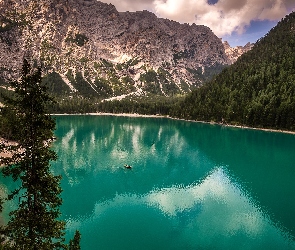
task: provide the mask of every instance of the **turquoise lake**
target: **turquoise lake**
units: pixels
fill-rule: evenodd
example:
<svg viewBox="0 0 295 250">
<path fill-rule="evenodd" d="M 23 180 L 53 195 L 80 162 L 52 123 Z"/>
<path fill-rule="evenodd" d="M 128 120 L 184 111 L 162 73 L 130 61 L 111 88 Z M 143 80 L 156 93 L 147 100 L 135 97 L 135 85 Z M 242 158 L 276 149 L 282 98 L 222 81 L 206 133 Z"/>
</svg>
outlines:
<svg viewBox="0 0 295 250">
<path fill-rule="evenodd" d="M 143 118 L 108 116 L 59 116 L 55 117 L 57 126 L 55 134 L 57 138 L 53 146 L 59 157 L 52 165 L 53 173 L 62 175 L 63 203 L 61 209 L 62 217 L 67 223 L 67 238 L 71 238 L 77 228 L 82 233 L 81 250 L 108 250 L 117 249 L 124 250 L 159 249 L 163 250 L 184 249 L 295 249 L 295 135 L 229 127 L 159 118 Z M 132 169 L 123 168 L 125 164 L 131 165 Z"/>
</svg>

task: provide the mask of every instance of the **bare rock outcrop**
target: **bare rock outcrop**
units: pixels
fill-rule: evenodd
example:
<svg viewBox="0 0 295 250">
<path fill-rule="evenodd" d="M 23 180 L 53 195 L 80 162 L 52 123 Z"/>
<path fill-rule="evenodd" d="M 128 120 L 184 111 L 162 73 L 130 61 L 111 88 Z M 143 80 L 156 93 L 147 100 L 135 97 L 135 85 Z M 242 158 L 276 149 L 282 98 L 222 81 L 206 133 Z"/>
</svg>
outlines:
<svg viewBox="0 0 295 250">
<path fill-rule="evenodd" d="M 242 49 L 232 49 L 225 46 L 219 38 L 206 26 L 183 24 L 166 19 L 159 18 L 154 14 L 148 11 L 128 12 L 118 12 L 114 5 L 104 3 L 94 0 L 42 0 L 38 1 L 18 0 L 6 0 L 0 2 L 0 77 L 6 79 L 16 78 L 24 55 L 42 61 L 46 73 L 58 72 L 72 91 L 79 91 L 79 86 L 75 86 L 77 73 L 81 74 L 93 92 L 99 94 L 101 89 L 96 82 L 107 84 L 110 89 L 105 96 L 109 97 L 132 93 L 145 93 L 151 91 L 151 86 L 155 84 L 157 94 L 169 95 L 177 93 L 184 93 L 201 84 L 206 79 L 212 75 L 212 70 L 218 71 L 218 67 L 232 63 L 242 53 Z"/>
<path fill-rule="evenodd" d="M 223 43 L 226 55 L 227 55 L 228 59 L 228 63 L 231 64 L 235 62 L 240 56 L 250 50 L 251 50 L 254 45 L 255 44 L 253 44 L 249 42 L 244 46 L 241 46 L 231 47 L 227 41 L 224 41 Z"/>
</svg>

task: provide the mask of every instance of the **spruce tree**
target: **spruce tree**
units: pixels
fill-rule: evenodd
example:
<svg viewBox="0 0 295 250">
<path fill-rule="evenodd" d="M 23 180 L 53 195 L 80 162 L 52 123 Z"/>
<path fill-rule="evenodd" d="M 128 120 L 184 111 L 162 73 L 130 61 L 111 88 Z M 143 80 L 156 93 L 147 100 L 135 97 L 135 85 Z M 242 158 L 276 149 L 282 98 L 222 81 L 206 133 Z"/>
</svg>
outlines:
<svg viewBox="0 0 295 250">
<path fill-rule="evenodd" d="M 79 231 L 77 229 L 74 236 L 74 237 L 71 241 L 70 239 L 69 246 L 69 250 L 80 250 L 80 243 L 81 235 Z"/>
<path fill-rule="evenodd" d="M 12 157 L 8 158 L 2 157 L 0 163 L 5 166 L 2 170 L 4 176 L 10 176 L 19 183 L 19 187 L 8 195 L 7 200 L 13 200 L 18 203 L 18 208 L 10 213 L 10 219 L 7 225 L 3 228 L 2 237 L 4 235 L 7 243 L 4 249 L 42 250 L 65 249 L 68 247 L 64 242 L 64 234 L 65 222 L 58 219 L 60 215 L 59 207 L 62 203 L 60 182 L 61 176 L 54 176 L 50 169 L 50 162 L 56 160 L 56 153 L 50 149 L 50 142 L 53 137 L 53 133 L 55 126 L 55 122 L 51 116 L 46 112 L 46 106 L 53 101 L 47 93 L 45 88 L 42 84 L 41 68 L 33 70 L 27 60 L 24 60 L 21 79 L 12 83 L 11 84 L 15 92 L 15 98 L 7 100 L 6 107 L 10 107 L 14 114 L 18 129 L 14 133 L 14 137 L 17 141 L 17 145 L 9 146 L 2 144 L 0 149 L 12 151 Z"/>
</svg>

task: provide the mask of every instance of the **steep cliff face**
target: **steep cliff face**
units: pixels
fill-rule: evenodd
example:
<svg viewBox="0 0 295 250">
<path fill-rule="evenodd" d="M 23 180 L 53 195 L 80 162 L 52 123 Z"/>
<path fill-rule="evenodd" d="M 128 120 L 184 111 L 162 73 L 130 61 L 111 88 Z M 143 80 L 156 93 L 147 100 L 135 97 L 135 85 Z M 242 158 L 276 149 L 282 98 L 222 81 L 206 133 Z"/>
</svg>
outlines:
<svg viewBox="0 0 295 250">
<path fill-rule="evenodd" d="M 226 53 L 223 44 L 208 27 L 178 23 L 170 20 L 158 18 L 152 13 L 147 11 L 119 13 L 113 5 L 93 0 L 68 0 L 14 1 L 6 0 L 0 2 L 0 56 L 0 73 L 2 78 L 16 78 L 24 55 L 42 61 L 46 74 L 59 74 L 62 80 L 66 85 L 65 89 L 67 94 L 74 92 L 84 95 L 99 96 L 103 98 L 108 98 L 121 95 L 154 93 L 167 96 L 187 92 L 199 85 L 214 73 L 219 71 L 222 66 L 231 62 Z"/>
<path fill-rule="evenodd" d="M 253 44 L 249 42 L 244 46 L 241 46 L 231 47 L 227 41 L 224 41 L 223 43 L 226 55 L 227 55 L 229 64 L 232 64 L 237 61 L 237 60 L 240 56 L 253 48 L 254 44 Z"/>
</svg>

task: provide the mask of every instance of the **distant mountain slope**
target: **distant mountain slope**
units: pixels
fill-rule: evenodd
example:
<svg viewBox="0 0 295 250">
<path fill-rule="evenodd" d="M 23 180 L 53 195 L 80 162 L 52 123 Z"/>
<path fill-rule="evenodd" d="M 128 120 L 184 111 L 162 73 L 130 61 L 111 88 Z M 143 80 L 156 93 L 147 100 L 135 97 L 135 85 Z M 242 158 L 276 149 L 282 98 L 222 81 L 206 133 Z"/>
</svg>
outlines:
<svg viewBox="0 0 295 250">
<path fill-rule="evenodd" d="M 259 127 L 265 127 L 295 130 L 295 13 L 292 13 L 284 19 L 263 38 L 262 38 L 254 45 L 253 49 L 241 56 L 236 63 L 225 69 L 211 81 L 207 84 L 188 95 L 183 102 L 179 105 L 178 110 L 174 109 L 174 115 L 182 118 L 229 123 L 234 124 L 241 124 Z"/>
<path fill-rule="evenodd" d="M 237 60 L 240 56 L 253 48 L 254 44 L 253 44 L 249 42 L 244 46 L 241 46 L 231 47 L 227 41 L 224 41 L 223 43 L 225 50 L 225 52 L 228 58 L 229 63 L 231 64 L 237 61 Z"/>
<path fill-rule="evenodd" d="M 6 0 L 0 2 L 0 78 L 7 79 L 16 78 L 24 56 L 42 60 L 46 73 L 49 75 L 46 80 L 52 90 L 62 89 L 63 95 L 70 95 L 74 94 L 86 97 L 96 97 L 102 99 L 131 94 L 138 95 L 156 94 L 166 96 L 187 93 L 204 82 L 231 62 L 220 39 L 207 27 L 179 23 L 165 19 L 157 18 L 153 13 L 146 11 L 119 13 L 114 6 L 94 0 L 42 0 L 38 1 L 20 0 Z"/>
</svg>

